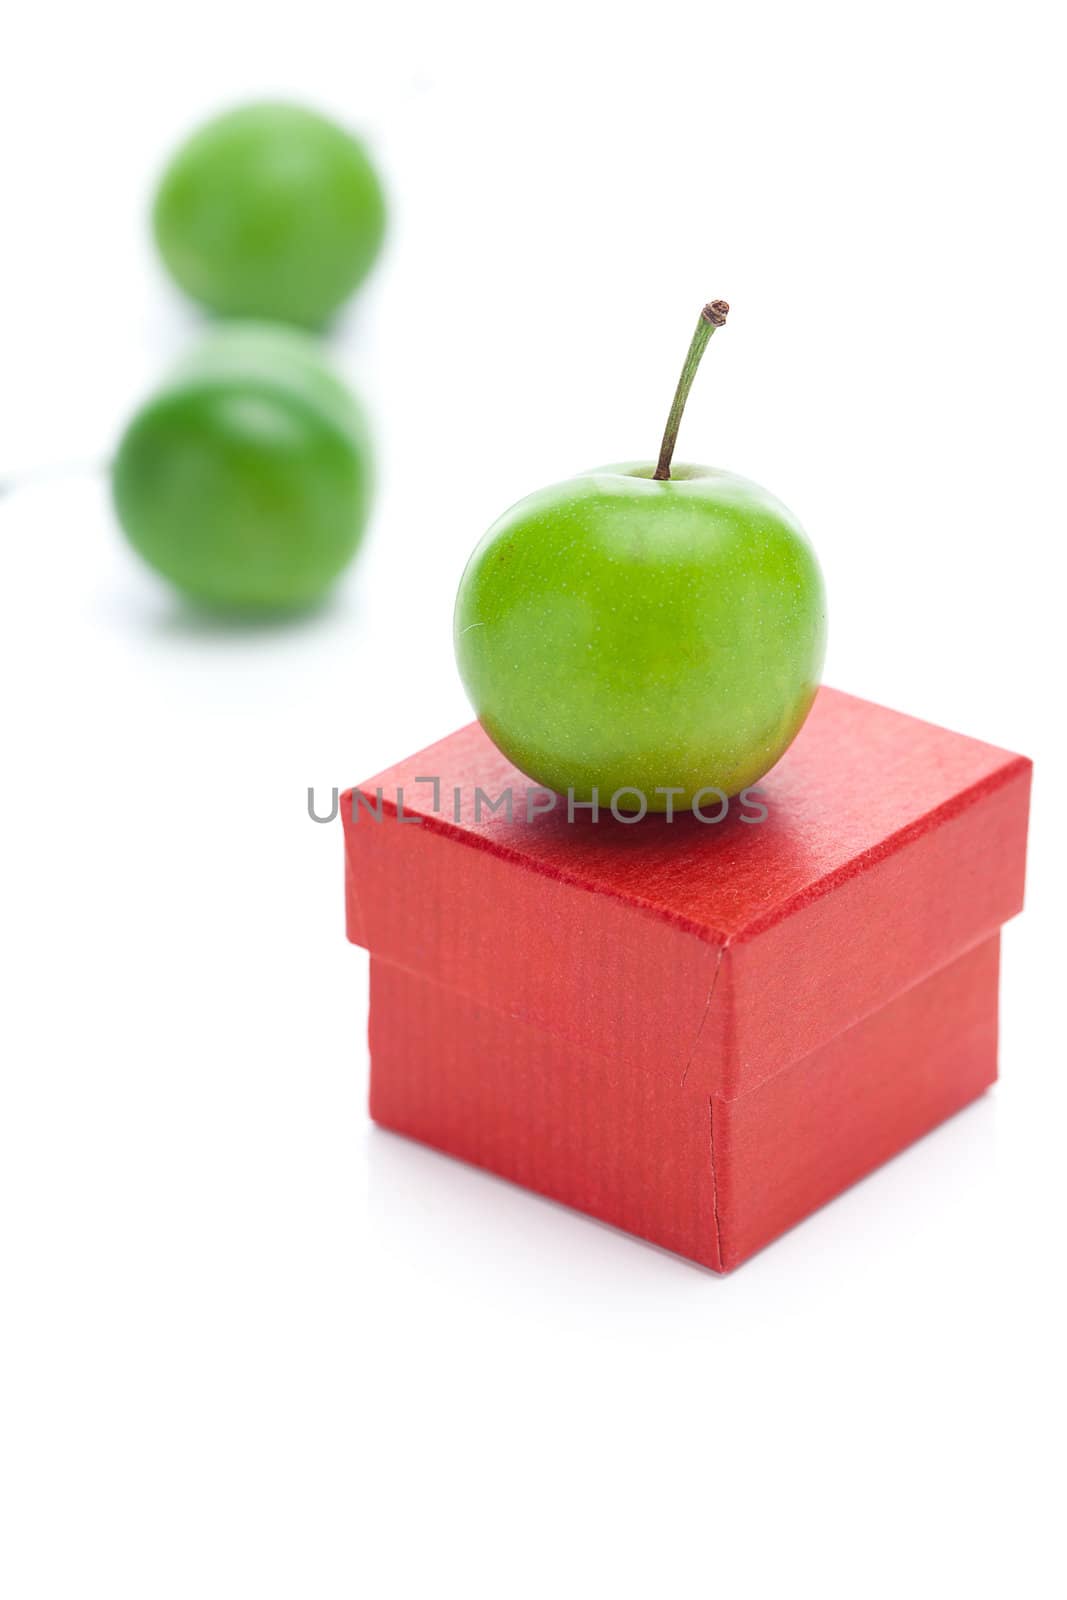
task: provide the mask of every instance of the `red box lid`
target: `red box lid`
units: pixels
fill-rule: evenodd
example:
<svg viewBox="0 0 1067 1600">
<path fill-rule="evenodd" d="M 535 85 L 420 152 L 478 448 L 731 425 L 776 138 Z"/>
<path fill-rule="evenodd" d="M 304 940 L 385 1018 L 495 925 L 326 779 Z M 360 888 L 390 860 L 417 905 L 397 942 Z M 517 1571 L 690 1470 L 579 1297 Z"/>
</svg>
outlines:
<svg viewBox="0 0 1067 1600">
<path fill-rule="evenodd" d="M 798 740 L 757 788 L 767 819 L 747 823 L 738 801 L 722 823 L 701 823 L 691 813 L 619 823 L 604 806 L 597 821 L 581 810 L 569 821 L 565 801 L 527 821 L 526 806 L 547 801 L 472 724 L 365 783 L 343 797 L 349 936 L 379 957 L 451 987 L 467 997 L 658 1075 L 676 1073 L 679 1086 L 732 1099 L 807 1054 L 986 937 L 1021 908 L 1031 763 L 1027 759 L 830 689 L 823 689 Z M 510 790 L 512 817 L 486 805 Z"/>
</svg>

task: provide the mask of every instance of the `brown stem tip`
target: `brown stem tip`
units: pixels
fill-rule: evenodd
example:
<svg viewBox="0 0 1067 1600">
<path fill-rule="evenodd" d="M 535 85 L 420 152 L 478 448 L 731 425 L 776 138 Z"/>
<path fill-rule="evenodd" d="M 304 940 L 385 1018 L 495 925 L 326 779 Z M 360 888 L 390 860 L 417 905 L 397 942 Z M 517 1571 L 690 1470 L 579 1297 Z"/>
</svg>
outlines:
<svg viewBox="0 0 1067 1600">
<path fill-rule="evenodd" d="M 702 312 L 703 318 L 716 328 L 724 326 L 730 308 L 727 301 L 719 299 L 705 305 Z"/>
</svg>

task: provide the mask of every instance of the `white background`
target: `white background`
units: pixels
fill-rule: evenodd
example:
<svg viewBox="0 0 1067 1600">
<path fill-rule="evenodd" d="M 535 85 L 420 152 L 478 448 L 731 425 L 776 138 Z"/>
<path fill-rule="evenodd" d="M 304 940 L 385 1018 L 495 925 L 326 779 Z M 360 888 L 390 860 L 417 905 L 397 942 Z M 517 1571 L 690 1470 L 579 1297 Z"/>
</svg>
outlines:
<svg viewBox="0 0 1067 1600">
<path fill-rule="evenodd" d="M 182 611 L 122 547 L 99 476 L 43 483 L 0 500 L 0 661 L 4 715 L 0 1355 L 0 1588 L 9 1600 L 409 1597 L 1062 1594 L 1061 1469 L 1064 1059 L 1062 1018 L 1063 442 L 1062 87 L 1049 5 L 641 4 L 237 6 L 15 8 L 6 20 L 0 122 L 0 473 L 105 459 L 126 412 L 196 329 L 151 257 L 143 216 L 160 161 L 197 118 L 236 99 L 278 93 L 310 99 L 368 133 L 392 191 L 393 232 L 381 270 L 337 335 L 338 359 L 375 411 L 382 491 L 364 558 L 326 615 L 287 627 L 228 630 Z M 816 541 L 831 593 L 830 683 L 1038 757 L 1028 911 L 1005 935 L 1001 1087 L 725 1281 L 370 1127 L 365 1116 L 365 957 L 343 941 L 340 831 L 308 822 L 305 789 L 356 781 L 468 718 L 449 644 L 452 593 L 467 552 L 498 511 L 533 487 L 599 462 L 652 454 L 698 306 L 717 295 L 734 306 L 693 394 L 678 454 L 752 475 L 791 504 Z"/>
</svg>

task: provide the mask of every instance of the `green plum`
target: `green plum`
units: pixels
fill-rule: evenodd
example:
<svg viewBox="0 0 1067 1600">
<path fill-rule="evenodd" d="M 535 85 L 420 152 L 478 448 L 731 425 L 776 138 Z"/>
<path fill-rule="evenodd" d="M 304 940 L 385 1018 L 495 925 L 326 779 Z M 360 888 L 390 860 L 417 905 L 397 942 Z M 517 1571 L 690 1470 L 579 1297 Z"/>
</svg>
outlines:
<svg viewBox="0 0 1067 1600">
<path fill-rule="evenodd" d="M 460 673 L 479 720 L 502 752 L 529 777 L 553 791 L 607 804 L 621 790 L 637 790 L 619 809 L 669 811 L 710 787 L 732 797 L 758 781 L 778 760 L 801 728 L 816 694 L 825 648 L 825 598 L 818 562 L 802 528 L 783 504 L 752 482 L 710 467 L 670 464 L 685 398 L 708 338 L 725 320 L 726 302 L 712 302 L 703 312 L 678 387 L 658 463 L 639 462 L 603 468 L 534 493 L 504 513 L 479 543 L 461 579 L 455 614 L 455 646 Z"/>
<path fill-rule="evenodd" d="M 379 178 L 361 142 L 335 123 L 309 109 L 289 104 L 264 103 L 245 106 L 219 116 L 195 132 L 173 158 L 160 183 L 153 210 L 154 235 L 165 264 L 180 287 L 209 310 L 225 316 L 277 320 L 315 328 L 324 325 L 363 280 L 379 252 L 385 229 L 385 201 Z"/>
<path fill-rule="evenodd" d="M 372 485 L 371 451 L 363 415 L 352 394 L 322 359 L 312 338 L 291 328 L 236 323 L 213 333 L 177 367 L 162 389 L 136 413 L 122 436 L 112 470 L 113 498 L 123 530 L 144 560 L 192 600 L 220 608 L 264 612 L 303 608 L 320 599 L 356 553 L 368 517 Z"/>
</svg>

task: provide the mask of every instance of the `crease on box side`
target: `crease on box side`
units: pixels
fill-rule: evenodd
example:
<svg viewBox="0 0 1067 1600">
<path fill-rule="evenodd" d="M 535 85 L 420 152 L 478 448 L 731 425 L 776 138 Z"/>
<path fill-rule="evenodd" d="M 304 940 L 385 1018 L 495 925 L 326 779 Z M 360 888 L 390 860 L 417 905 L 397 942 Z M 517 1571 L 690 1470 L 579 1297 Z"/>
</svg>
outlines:
<svg viewBox="0 0 1067 1600">
<path fill-rule="evenodd" d="M 685 1062 L 680 1081 L 680 1087 L 684 1089 L 691 1066 L 705 1028 L 711 1008 L 712 1000 L 717 985 L 727 947 L 724 943 L 720 948 L 710 982 L 704 1008 Z"/>
<path fill-rule="evenodd" d="M 717 1271 L 725 1271 L 725 1266 L 722 1244 L 722 1233 L 719 1207 L 715 1147 L 714 1096 L 709 1096 L 708 1102 L 709 1120 L 709 1148 L 714 1239 Z"/>
</svg>

